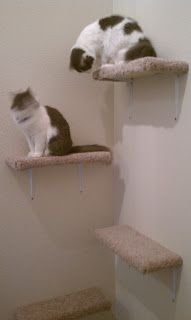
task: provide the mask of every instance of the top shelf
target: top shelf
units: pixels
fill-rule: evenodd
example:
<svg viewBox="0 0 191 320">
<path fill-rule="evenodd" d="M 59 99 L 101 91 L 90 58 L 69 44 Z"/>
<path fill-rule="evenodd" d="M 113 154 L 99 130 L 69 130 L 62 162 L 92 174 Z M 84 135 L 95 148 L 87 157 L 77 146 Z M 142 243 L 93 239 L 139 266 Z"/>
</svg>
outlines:
<svg viewBox="0 0 191 320">
<path fill-rule="evenodd" d="M 188 72 L 189 68 L 189 64 L 185 61 L 150 57 L 144 57 L 131 61 L 127 63 L 122 63 L 114 65 L 104 65 L 99 69 L 93 72 L 93 79 L 97 80 L 110 81 L 128 81 L 129 79 L 142 77 L 151 76 L 157 74 L 175 74 L 180 75 Z"/>
<path fill-rule="evenodd" d="M 76 153 L 64 156 L 59 156 L 41 157 L 37 158 L 21 157 L 8 157 L 6 160 L 6 164 L 13 169 L 18 170 L 25 170 L 33 168 L 37 168 L 42 167 L 60 165 L 74 164 L 85 163 L 97 163 L 95 162 L 106 164 L 110 164 L 112 160 L 112 156 L 111 152 L 107 151 L 98 151 L 96 152 Z"/>
</svg>

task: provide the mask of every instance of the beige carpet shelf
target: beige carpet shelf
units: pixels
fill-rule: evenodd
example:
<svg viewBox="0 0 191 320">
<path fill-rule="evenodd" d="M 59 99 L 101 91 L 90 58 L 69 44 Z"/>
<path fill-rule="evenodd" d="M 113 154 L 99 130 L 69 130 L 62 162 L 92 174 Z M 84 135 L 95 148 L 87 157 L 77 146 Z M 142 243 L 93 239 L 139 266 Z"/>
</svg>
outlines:
<svg viewBox="0 0 191 320">
<path fill-rule="evenodd" d="M 104 243 L 108 247 L 117 255 L 121 257 L 130 266 L 135 268 L 142 273 L 148 273 L 164 269 L 180 267 L 184 263 L 181 257 L 175 253 L 169 250 L 142 234 L 138 232 L 129 226 L 125 225 L 116 225 L 118 226 L 109 227 L 101 229 L 96 229 L 96 237 Z"/>
<path fill-rule="evenodd" d="M 99 288 L 90 288 L 75 293 L 53 299 L 31 304 L 26 306 L 20 307 L 16 310 L 16 320 L 63 320 L 78 319 L 82 317 L 97 313 L 99 312 L 108 311 L 111 309 L 111 303 L 107 299 Z"/>
<path fill-rule="evenodd" d="M 180 75 L 188 72 L 189 66 L 187 62 L 178 60 L 167 59 L 151 57 L 146 57 L 134 60 L 127 63 L 123 63 L 114 65 L 104 65 L 99 69 L 93 72 L 93 79 L 97 80 L 114 81 L 128 81 L 129 79 L 141 77 L 150 76 L 157 74 L 175 74 Z"/>
<path fill-rule="evenodd" d="M 112 157 L 111 152 L 107 151 L 100 151 L 98 152 L 77 153 L 64 156 L 60 156 L 42 157 L 38 158 L 18 157 L 8 157 L 6 160 L 6 164 L 10 167 L 16 170 L 23 170 L 42 167 L 60 165 L 74 164 L 83 163 L 95 163 L 110 164 L 112 160 Z"/>
</svg>

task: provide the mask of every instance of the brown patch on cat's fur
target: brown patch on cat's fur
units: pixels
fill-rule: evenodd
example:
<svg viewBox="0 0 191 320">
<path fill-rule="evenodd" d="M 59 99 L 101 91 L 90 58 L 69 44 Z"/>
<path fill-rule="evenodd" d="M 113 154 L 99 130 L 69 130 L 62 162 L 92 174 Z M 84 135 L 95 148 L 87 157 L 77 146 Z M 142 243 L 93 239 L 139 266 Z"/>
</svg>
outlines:
<svg viewBox="0 0 191 320">
<path fill-rule="evenodd" d="M 136 21 L 131 21 L 133 22 L 128 22 L 125 24 L 123 29 L 125 34 L 128 35 L 132 33 L 133 31 L 137 31 L 142 32 L 142 29 L 141 28 Z"/>
<path fill-rule="evenodd" d="M 65 141 L 64 139 L 59 137 L 60 136 L 56 136 L 51 138 L 48 145 L 49 149 L 49 154 L 53 156 L 61 156 L 69 154 L 71 149 L 71 144 L 69 140 Z"/>
<path fill-rule="evenodd" d="M 27 89 L 26 91 L 19 93 L 14 96 L 13 101 L 11 106 L 11 110 L 12 109 L 24 110 L 27 106 L 27 102 L 32 101 L 30 100 L 34 99 L 32 95 L 31 94 L 30 89 Z"/>
<path fill-rule="evenodd" d="M 57 109 L 47 106 L 45 106 L 45 107 L 50 118 L 51 124 L 52 126 L 57 128 L 58 130 L 58 135 L 51 138 L 48 145 L 49 149 L 50 155 L 59 156 L 61 156 L 73 153 L 93 152 L 98 151 L 109 151 L 109 148 L 105 147 L 106 146 L 95 145 L 73 146 L 72 145 L 72 141 L 70 132 L 70 128 L 68 123 L 63 116 Z"/>
<path fill-rule="evenodd" d="M 99 20 L 99 24 L 101 29 L 104 31 L 108 28 L 111 27 L 111 28 L 118 24 L 124 20 L 124 17 L 123 17 L 119 15 L 111 15 L 113 16 L 106 17 Z"/>
<path fill-rule="evenodd" d="M 93 62 L 94 62 L 94 58 L 92 56 L 86 55 L 85 54 L 85 50 L 84 50 L 80 48 L 73 48 L 71 52 L 70 59 L 70 69 L 74 69 L 79 72 L 84 72 L 92 68 Z"/>
<path fill-rule="evenodd" d="M 127 60 L 127 61 L 136 59 L 149 56 L 155 57 L 157 56 L 156 52 L 149 39 L 145 38 L 141 39 L 140 38 L 139 42 L 129 49 L 126 53 L 125 60 Z"/>
<path fill-rule="evenodd" d="M 68 154 L 72 147 L 72 141 L 70 133 L 70 129 L 69 125 L 65 119 L 59 111 L 53 107 L 45 106 L 45 107 L 50 118 L 51 124 L 52 126 L 57 128 L 58 132 L 58 135 L 51 138 L 48 145 L 50 154 L 52 155 L 56 155 L 60 156 L 63 155 Z"/>
</svg>

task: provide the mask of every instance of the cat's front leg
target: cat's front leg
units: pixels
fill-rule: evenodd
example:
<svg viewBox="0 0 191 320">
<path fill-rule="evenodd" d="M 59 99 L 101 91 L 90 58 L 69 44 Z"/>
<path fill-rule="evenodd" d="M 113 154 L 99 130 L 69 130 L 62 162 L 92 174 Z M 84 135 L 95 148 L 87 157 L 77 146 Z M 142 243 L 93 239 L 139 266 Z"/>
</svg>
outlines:
<svg viewBox="0 0 191 320">
<path fill-rule="evenodd" d="M 35 151 L 35 147 L 34 143 L 30 137 L 28 136 L 26 136 L 27 142 L 28 142 L 29 150 L 30 150 L 28 154 L 28 157 L 32 157 Z"/>
<path fill-rule="evenodd" d="M 34 157 L 34 151 L 30 151 L 27 156 L 30 157 Z"/>
<path fill-rule="evenodd" d="M 46 147 L 46 136 L 44 135 L 39 135 L 35 137 L 35 142 L 34 151 L 31 156 L 34 157 L 42 157 L 44 153 L 44 151 Z"/>
<path fill-rule="evenodd" d="M 111 62 L 111 60 L 109 56 L 104 53 L 103 54 L 101 58 L 101 66 L 110 64 Z"/>
<path fill-rule="evenodd" d="M 109 57 L 105 55 L 103 55 L 102 58 L 101 64 L 101 68 L 105 67 L 104 68 L 104 69 L 106 68 L 110 69 L 108 68 L 112 68 L 113 64 L 113 60 Z"/>
<path fill-rule="evenodd" d="M 126 49 L 128 48 L 123 48 L 119 50 L 116 55 L 114 59 L 114 63 L 117 64 L 121 64 L 127 62 L 126 59 L 127 61 L 126 56 L 128 50 Z"/>
</svg>

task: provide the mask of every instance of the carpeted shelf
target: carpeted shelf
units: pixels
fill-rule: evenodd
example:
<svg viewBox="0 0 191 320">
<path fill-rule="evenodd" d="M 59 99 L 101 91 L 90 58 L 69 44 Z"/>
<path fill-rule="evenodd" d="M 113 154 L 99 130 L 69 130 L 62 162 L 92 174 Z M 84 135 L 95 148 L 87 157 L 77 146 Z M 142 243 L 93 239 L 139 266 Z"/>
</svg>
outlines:
<svg viewBox="0 0 191 320">
<path fill-rule="evenodd" d="M 32 168 L 36 168 L 49 166 L 62 165 L 72 164 L 85 163 L 96 163 L 110 164 L 112 160 L 112 156 L 111 152 L 107 151 L 100 151 L 98 152 L 77 153 L 64 156 L 60 156 L 42 157 L 38 158 L 18 157 L 8 157 L 6 160 L 6 164 L 10 167 L 16 170 L 24 170 Z"/>
<path fill-rule="evenodd" d="M 16 320 L 65 320 L 78 319 L 82 317 L 97 313 L 99 312 L 108 311 L 111 309 L 111 302 L 107 299 L 99 288 L 90 288 L 71 294 L 67 295 L 63 297 L 59 297 L 52 299 L 44 301 L 31 304 L 26 306 L 20 307 L 16 310 Z"/>
<path fill-rule="evenodd" d="M 101 229 L 96 229 L 96 237 L 104 243 L 108 247 L 117 255 L 121 257 L 128 265 L 133 267 L 142 273 L 148 273 L 156 271 L 163 269 L 179 267 L 184 263 L 181 257 L 175 253 L 169 250 L 142 234 L 138 232 L 129 226 L 125 225 L 116 225 L 118 226 L 109 227 Z"/>
<path fill-rule="evenodd" d="M 180 75 L 188 72 L 189 66 L 187 62 L 179 60 L 165 59 L 161 58 L 149 57 L 144 57 L 131 61 L 127 63 L 121 63 L 114 65 L 104 65 L 99 69 L 93 72 L 93 77 L 95 80 L 118 81 L 128 81 L 129 79 L 141 77 L 149 76 L 157 74 L 175 74 Z"/>
</svg>

